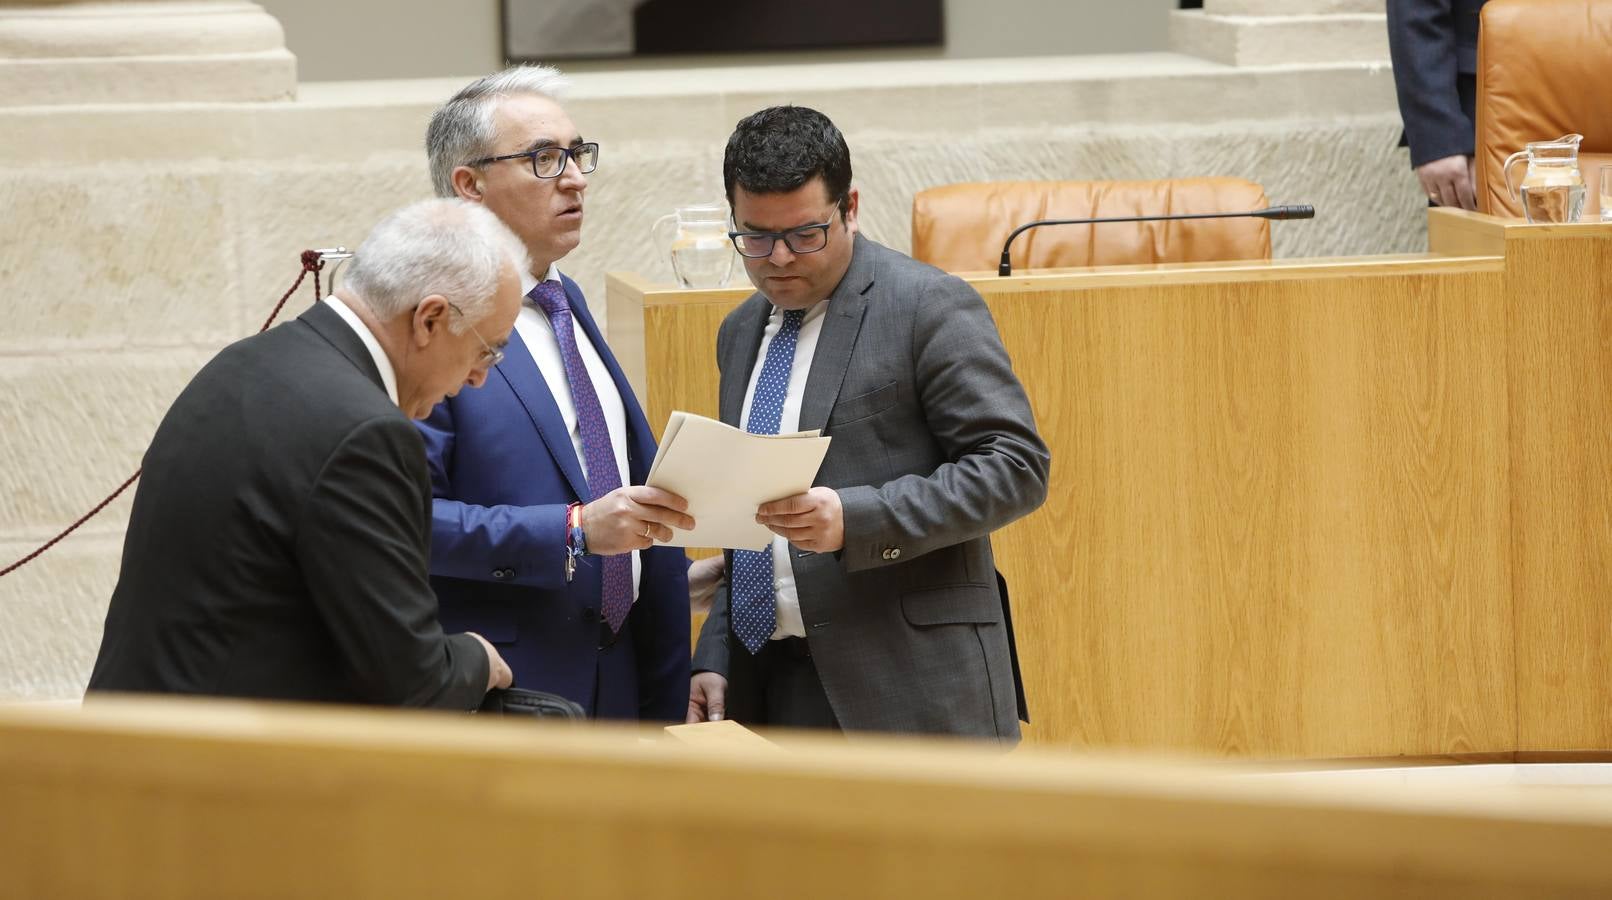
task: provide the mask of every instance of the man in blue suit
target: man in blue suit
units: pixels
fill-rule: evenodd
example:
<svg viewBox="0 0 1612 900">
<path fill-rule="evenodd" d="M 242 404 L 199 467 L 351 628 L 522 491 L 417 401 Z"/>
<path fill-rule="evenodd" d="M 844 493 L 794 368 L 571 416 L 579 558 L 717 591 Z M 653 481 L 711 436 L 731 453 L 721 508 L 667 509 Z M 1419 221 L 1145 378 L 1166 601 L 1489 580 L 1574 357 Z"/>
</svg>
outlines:
<svg viewBox="0 0 1612 900">
<path fill-rule="evenodd" d="M 564 79 L 549 67 L 517 67 L 475 81 L 435 112 L 427 132 L 427 150 L 436 193 L 484 204 L 524 241 L 533 267 L 522 275 L 523 305 L 504 355 L 481 389 L 444 402 L 419 426 L 425 438 L 434 496 L 430 573 L 449 631 L 471 628 L 494 644 L 512 669 L 516 686 L 559 693 L 599 718 L 683 721 L 689 683 L 689 599 L 686 558 L 680 550 L 654 546 L 692 523 L 682 498 L 642 484 L 656 452 L 654 437 L 618 363 L 602 338 L 578 286 L 554 267 L 579 241 L 587 176 L 597 166 L 598 144 L 585 142 L 555 97 Z"/>
</svg>

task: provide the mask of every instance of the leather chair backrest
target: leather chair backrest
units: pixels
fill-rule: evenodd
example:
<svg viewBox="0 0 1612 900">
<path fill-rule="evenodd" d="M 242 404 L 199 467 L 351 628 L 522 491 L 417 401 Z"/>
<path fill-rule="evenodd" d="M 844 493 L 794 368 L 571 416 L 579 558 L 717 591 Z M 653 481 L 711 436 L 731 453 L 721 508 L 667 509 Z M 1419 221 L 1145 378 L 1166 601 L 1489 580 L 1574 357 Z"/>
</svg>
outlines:
<svg viewBox="0 0 1612 900">
<path fill-rule="evenodd" d="M 1599 166 L 1612 164 L 1612 0 L 1489 0 L 1481 11 L 1476 110 L 1475 174 L 1478 210 L 1497 215 L 1522 216 L 1521 203 L 1509 195 L 1502 166 L 1507 157 L 1530 142 L 1550 140 L 1569 133 L 1581 133 L 1580 166 L 1587 185 L 1586 216 L 1593 216 L 1598 208 L 1597 187 Z M 1523 167 L 1519 162 L 1514 173 L 1515 183 L 1522 179 Z"/>
<path fill-rule="evenodd" d="M 1145 181 L 1021 181 L 954 184 L 920 191 L 914 198 L 912 217 L 912 256 L 948 271 L 996 270 L 1004 240 L 1016 226 L 1040 219 L 1247 211 L 1268 206 L 1262 186 L 1245 180 L 1215 177 Z M 1260 218 L 1047 226 L 1028 230 L 1014 241 L 1011 257 L 1014 269 L 1094 266 L 1269 258 L 1271 254 L 1269 223 Z"/>
</svg>

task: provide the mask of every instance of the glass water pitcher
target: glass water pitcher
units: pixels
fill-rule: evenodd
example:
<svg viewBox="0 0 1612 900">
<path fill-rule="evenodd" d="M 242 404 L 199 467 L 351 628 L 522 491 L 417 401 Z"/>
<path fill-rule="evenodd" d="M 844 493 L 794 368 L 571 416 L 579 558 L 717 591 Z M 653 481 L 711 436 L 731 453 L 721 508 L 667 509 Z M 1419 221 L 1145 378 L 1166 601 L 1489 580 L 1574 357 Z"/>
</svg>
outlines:
<svg viewBox="0 0 1612 900">
<path fill-rule="evenodd" d="M 727 210 L 724 203 L 677 206 L 675 213 L 661 217 L 652 228 L 653 237 L 669 259 L 673 273 L 680 285 L 685 288 L 719 288 L 726 285 L 732 273 L 735 251 L 728 235 Z"/>
<path fill-rule="evenodd" d="M 1525 160 L 1527 165 L 1520 187 L 1520 198 L 1526 219 L 1530 223 L 1575 223 L 1580 220 L 1586 193 L 1585 183 L 1578 165 L 1578 151 L 1582 136 L 1578 134 L 1569 134 L 1555 140 L 1528 143 L 1525 149 L 1511 155 L 1502 166 L 1507 186 L 1513 199 L 1519 199 L 1519 187 L 1512 183 L 1513 164 Z"/>
</svg>

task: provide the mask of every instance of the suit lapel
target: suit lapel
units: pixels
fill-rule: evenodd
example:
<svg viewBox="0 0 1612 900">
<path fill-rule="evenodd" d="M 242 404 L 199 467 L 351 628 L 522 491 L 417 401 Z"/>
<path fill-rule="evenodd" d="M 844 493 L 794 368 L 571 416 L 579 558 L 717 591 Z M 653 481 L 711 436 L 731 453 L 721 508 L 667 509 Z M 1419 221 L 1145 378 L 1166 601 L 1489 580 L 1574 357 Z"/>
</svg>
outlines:
<svg viewBox="0 0 1612 900">
<path fill-rule="evenodd" d="M 852 262 L 831 298 L 817 343 L 804 392 L 799 420 L 799 430 L 822 429 L 839 395 L 862 324 L 868 301 L 867 295 L 875 282 L 876 266 L 872 244 L 859 235 L 855 239 Z"/>
<path fill-rule="evenodd" d="M 517 331 L 512 330 L 505 351 L 506 358 L 496 368 L 528 415 L 556 464 L 564 475 L 578 500 L 586 500 L 590 495 L 582 469 L 560 411 L 535 361 Z"/>
<path fill-rule="evenodd" d="M 759 354 L 760 345 L 772 307 L 762 294 L 756 293 L 734 313 L 734 336 L 729 359 L 723 360 L 719 391 L 719 407 L 721 421 L 743 429 L 745 424 L 740 421 L 744 399 L 751 374 Z"/>
</svg>

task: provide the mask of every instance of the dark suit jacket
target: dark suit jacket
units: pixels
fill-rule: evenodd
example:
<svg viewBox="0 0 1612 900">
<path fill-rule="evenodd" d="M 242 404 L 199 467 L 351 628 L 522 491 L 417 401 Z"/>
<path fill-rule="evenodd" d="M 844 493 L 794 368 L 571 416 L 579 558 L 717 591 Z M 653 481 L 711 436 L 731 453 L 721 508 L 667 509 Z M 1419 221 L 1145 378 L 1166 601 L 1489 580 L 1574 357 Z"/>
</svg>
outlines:
<svg viewBox="0 0 1612 900">
<path fill-rule="evenodd" d="M 813 661 L 837 720 L 847 730 L 926 732 L 1017 739 L 1023 707 L 1004 589 L 994 565 L 989 533 L 1036 509 L 1045 499 L 1051 458 L 988 310 L 978 293 L 961 280 L 858 236 L 847 273 L 832 295 L 804 389 L 799 428 L 822 430 L 833 439 L 815 483 L 837 489 L 844 512 L 845 544 L 839 553 L 817 554 L 791 549 L 791 563 Z M 721 418 L 736 427 L 771 305 L 757 292 L 724 320 L 718 335 Z M 730 675 L 729 654 L 746 652 L 728 630 L 728 595 L 719 590 L 695 655 L 695 668 Z"/>
<path fill-rule="evenodd" d="M 1387 9 L 1391 55 L 1399 104 L 1413 167 L 1457 154 L 1473 155 L 1475 143 L 1474 102 L 1479 13 L 1485 0 L 1388 0 Z"/>
<path fill-rule="evenodd" d="M 561 694 L 597 717 L 681 722 L 686 715 L 689 685 L 689 614 L 686 558 L 680 549 L 659 547 L 643 552 L 639 596 L 613 645 L 600 649 L 600 558 L 585 556 L 570 584 L 564 578 L 566 505 L 589 497 L 583 471 L 554 398 L 523 341 L 512 332 L 504 359 L 480 390 L 467 391 L 439 405 L 419 427 L 426 443 L 435 498 L 432 529 L 432 579 L 447 627 L 475 631 L 494 642 L 514 672 L 516 686 Z M 656 452 L 655 439 L 627 380 L 599 332 L 578 286 L 562 277 L 575 319 L 606 364 L 626 411 L 629 481 L 642 485 Z"/>
<path fill-rule="evenodd" d="M 170 408 L 147 452 L 90 690 L 205 694 L 255 698 L 474 708 L 485 694 L 489 665 L 481 645 L 468 635 L 444 635 L 427 578 L 430 492 L 419 433 L 386 394 L 377 368 L 359 338 L 336 312 L 318 303 L 296 320 L 233 344 L 203 368 Z"/>
</svg>

